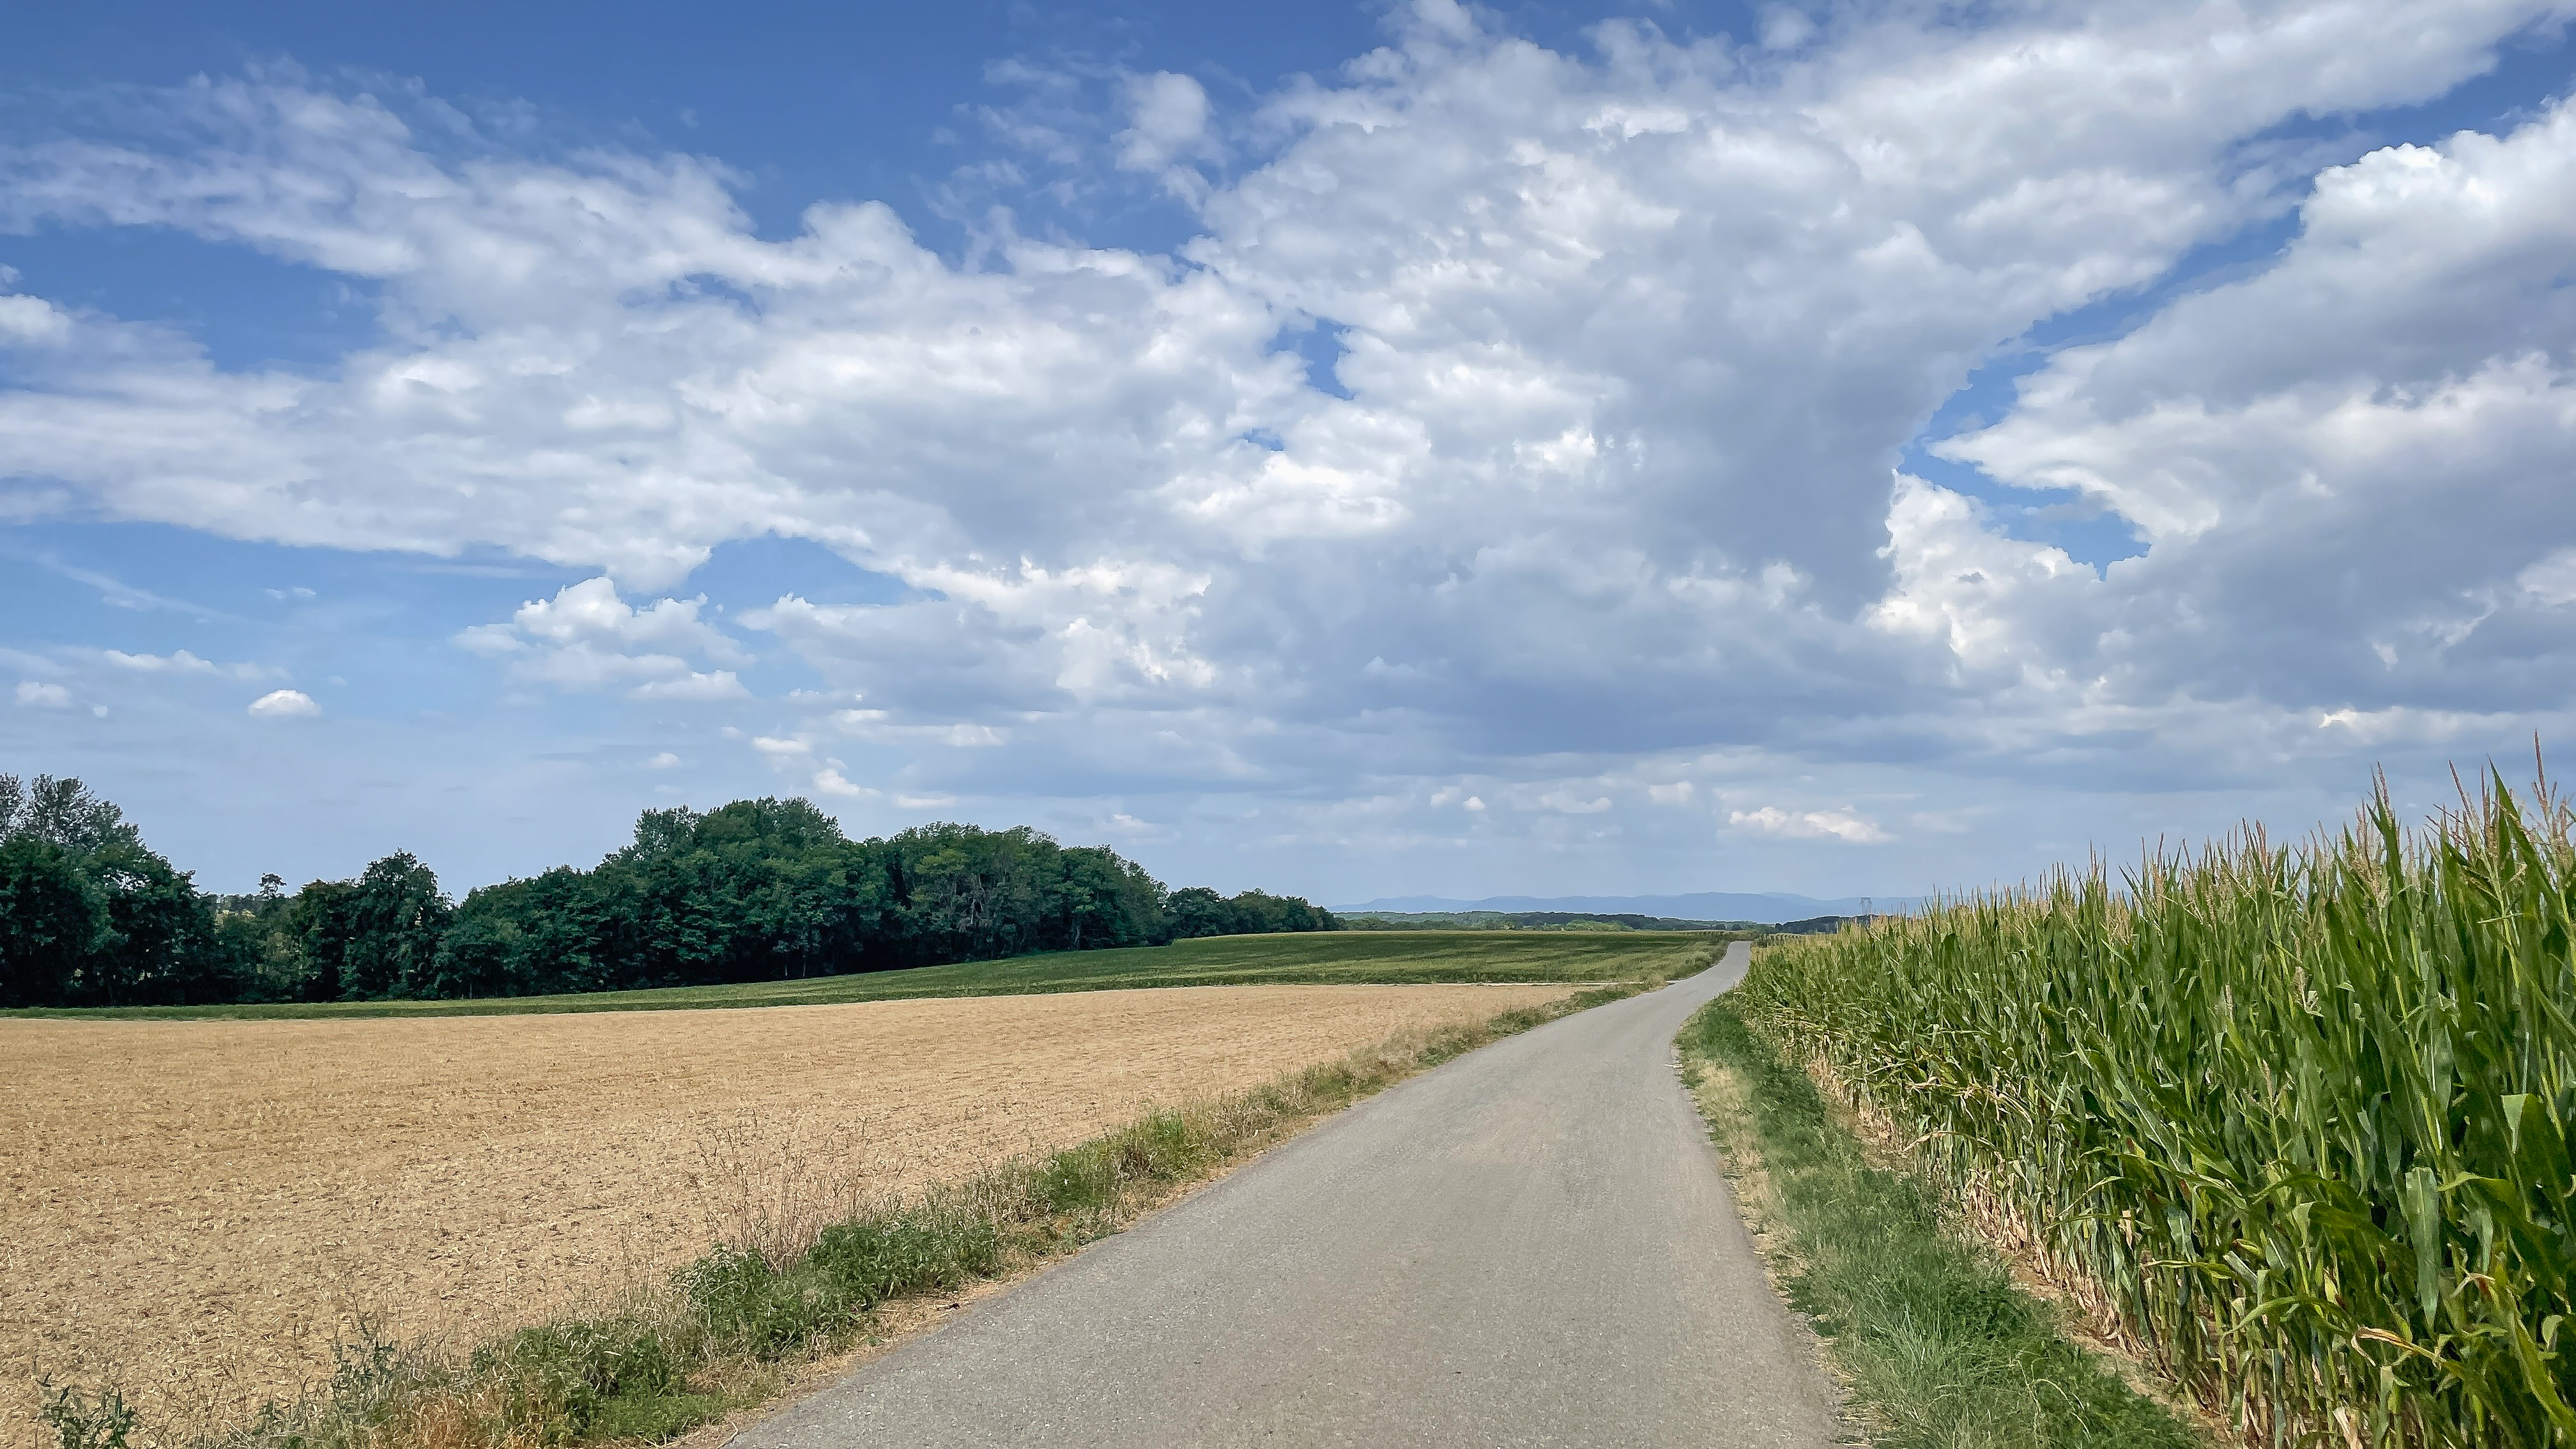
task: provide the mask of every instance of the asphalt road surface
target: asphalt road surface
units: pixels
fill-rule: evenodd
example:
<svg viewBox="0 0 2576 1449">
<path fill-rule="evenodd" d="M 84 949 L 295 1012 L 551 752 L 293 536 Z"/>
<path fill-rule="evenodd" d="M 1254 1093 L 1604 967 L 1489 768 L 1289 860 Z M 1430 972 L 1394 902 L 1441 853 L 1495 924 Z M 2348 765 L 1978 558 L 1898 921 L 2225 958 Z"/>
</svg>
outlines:
<svg viewBox="0 0 2576 1449">
<path fill-rule="evenodd" d="M 1749 952 L 1739 943 L 1717 967 L 1654 993 L 1584 1012 L 1488 1047 L 1378 1095 L 1150 1220 L 981 1305 L 738 1435 L 733 1449 L 852 1449 L 856 1446 L 1821 1446 L 1842 1441 L 1826 1385 L 1798 1328 L 1765 1281 L 1701 1123 L 1676 1078 L 1671 1040 L 1694 1010 L 1741 978 Z"/>
</svg>

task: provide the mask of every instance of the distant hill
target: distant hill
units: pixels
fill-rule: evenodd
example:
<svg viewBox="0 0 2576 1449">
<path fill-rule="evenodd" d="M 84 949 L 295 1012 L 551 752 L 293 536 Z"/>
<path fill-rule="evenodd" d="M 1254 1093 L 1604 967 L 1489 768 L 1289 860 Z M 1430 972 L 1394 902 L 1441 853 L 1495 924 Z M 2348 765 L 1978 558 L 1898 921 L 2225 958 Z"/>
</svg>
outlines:
<svg viewBox="0 0 2576 1449">
<path fill-rule="evenodd" d="M 1473 901 L 1424 896 L 1378 899 L 1361 904 L 1332 907 L 1337 913 L 1380 912 L 1418 914 L 1480 912 L 1653 916 L 1695 922 L 1754 922 L 1773 924 L 1824 917 L 1909 911 L 1919 903 L 1916 898 L 1813 898 L 1795 894 L 1705 892 L 1676 895 L 1607 897 L 1494 897 Z"/>
</svg>

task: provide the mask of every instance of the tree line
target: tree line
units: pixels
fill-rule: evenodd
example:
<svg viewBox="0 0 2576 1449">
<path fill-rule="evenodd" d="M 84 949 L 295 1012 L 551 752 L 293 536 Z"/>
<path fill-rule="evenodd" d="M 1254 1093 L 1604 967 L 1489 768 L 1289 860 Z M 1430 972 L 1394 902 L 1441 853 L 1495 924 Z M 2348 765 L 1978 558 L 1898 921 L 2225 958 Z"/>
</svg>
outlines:
<svg viewBox="0 0 2576 1449">
<path fill-rule="evenodd" d="M 0 1007 L 411 999 L 525 995 L 740 982 L 880 970 L 1053 951 L 1151 945 L 1198 936 L 1340 929 L 1334 915 L 1297 897 L 1168 888 L 1106 846 L 1064 846 L 1038 830 L 937 823 L 856 841 L 806 799 L 740 800 L 704 813 L 684 808 L 643 811 L 630 842 L 588 870 L 567 866 L 448 897 L 430 867 L 406 852 L 378 859 L 352 880 L 314 881 L 291 893 L 274 873 L 252 895 L 212 895 L 143 844 L 137 827 L 75 779 L 0 777 Z"/>
</svg>

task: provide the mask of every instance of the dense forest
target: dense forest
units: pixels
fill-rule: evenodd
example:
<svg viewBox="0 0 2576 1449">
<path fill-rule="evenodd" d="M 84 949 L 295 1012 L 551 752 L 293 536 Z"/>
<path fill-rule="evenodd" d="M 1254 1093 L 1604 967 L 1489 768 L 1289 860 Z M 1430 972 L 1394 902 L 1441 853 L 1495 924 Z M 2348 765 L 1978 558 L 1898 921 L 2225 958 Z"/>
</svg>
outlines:
<svg viewBox="0 0 2576 1449">
<path fill-rule="evenodd" d="M 357 1000 L 523 995 L 746 981 L 879 970 L 1050 951 L 1148 945 L 1197 936 L 1339 929 L 1336 918 L 1300 898 L 1166 887 L 1107 847 L 1065 847 L 1039 831 L 940 823 L 855 842 L 809 801 L 741 800 L 711 811 L 646 810 L 629 843 L 586 871 L 566 866 L 448 898 L 430 867 L 404 852 L 373 862 L 355 880 L 315 881 L 290 894 L 274 874 L 253 895 L 211 895 L 143 843 L 135 826 L 74 779 L 0 777 L 0 1007 Z"/>
</svg>

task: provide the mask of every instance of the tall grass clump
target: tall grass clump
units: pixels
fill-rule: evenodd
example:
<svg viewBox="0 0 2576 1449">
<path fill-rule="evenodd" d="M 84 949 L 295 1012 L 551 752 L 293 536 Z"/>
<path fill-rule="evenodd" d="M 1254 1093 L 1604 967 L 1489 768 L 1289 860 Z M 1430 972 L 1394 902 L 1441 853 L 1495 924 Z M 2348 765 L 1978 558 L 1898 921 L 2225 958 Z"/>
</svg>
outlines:
<svg viewBox="0 0 2576 1449">
<path fill-rule="evenodd" d="M 2542 785 L 2519 797 L 2494 778 L 2478 797 L 2418 830 L 2401 826 L 2383 788 L 2350 828 L 2284 849 L 2253 828 L 2194 855 L 2159 854 L 2116 876 L 2099 862 L 2028 886 L 1765 951 L 1737 996 L 1740 1011 L 1799 1060 L 1817 1063 L 1917 1147 L 1929 1170 L 2018 1230 L 2129 1339 L 2258 1444 L 2576 1446 L 2576 1264 L 2569 1137 L 2576 1128 L 2576 849 L 2569 810 Z"/>
</svg>

